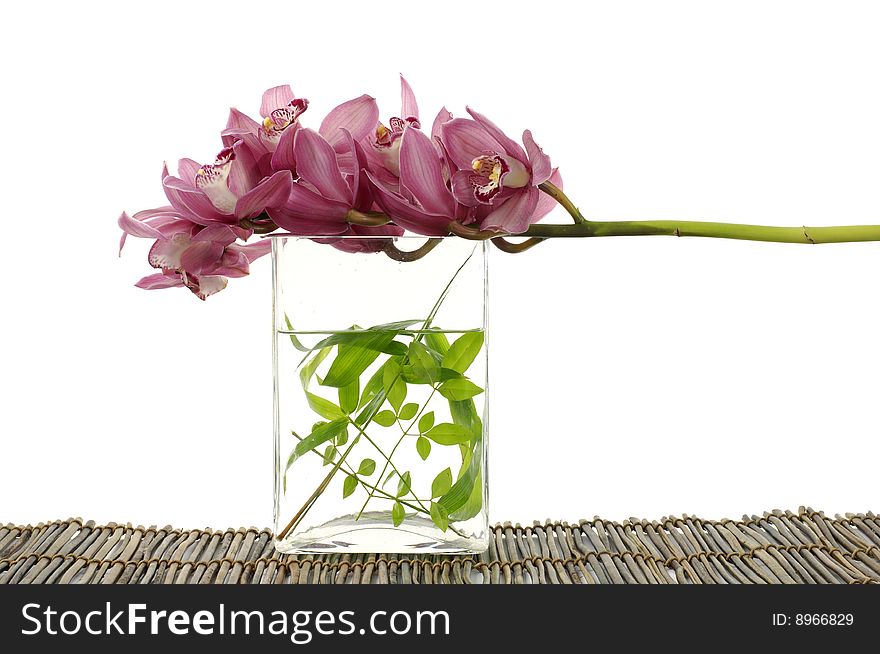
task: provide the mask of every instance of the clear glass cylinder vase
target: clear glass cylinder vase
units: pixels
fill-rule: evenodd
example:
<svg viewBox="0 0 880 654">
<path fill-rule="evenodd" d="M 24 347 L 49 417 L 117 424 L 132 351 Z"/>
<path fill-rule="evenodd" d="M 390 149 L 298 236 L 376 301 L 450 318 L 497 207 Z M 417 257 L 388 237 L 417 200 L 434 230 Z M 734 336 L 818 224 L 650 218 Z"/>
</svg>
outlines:
<svg viewBox="0 0 880 654">
<path fill-rule="evenodd" d="M 275 546 L 281 552 L 478 553 L 488 549 L 487 489 L 488 368 L 487 347 L 487 244 L 455 238 L 427 239 L 423 237 L 303 237 L 272 236 L 273 279 L 275 482 Z"/>
</svg>

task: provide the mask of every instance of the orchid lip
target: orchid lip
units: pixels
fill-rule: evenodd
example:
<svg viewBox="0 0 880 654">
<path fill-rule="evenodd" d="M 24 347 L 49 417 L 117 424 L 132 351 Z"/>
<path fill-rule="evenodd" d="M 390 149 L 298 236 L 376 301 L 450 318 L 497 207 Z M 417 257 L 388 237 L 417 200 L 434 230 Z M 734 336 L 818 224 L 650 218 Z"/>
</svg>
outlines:
<svg viewBox="0 0 880 654">
<path fill-rule="evenodd" d="M 474 189 L 474 195 L 477 200 L 483 203 L 489 203 L 494 196 L 502 189 L 502 179 L 510 170 L 510 166 L 504 158 L 496 154 L 479 156 L 472 161 L 473 174 L 468 177 Z"/>
<path fill-rule="evenodd" d="M 232 148 L 226 148 L 218 154 L 215 164 L 200 167 L 195 176 L 195 186 L 203 192 L 218 210 L 227 213 L 233 213 L 238 198 L 233 194 L 228 185 L 229 172 L 235 158 L 235 154 Z"/>
<path fill-rule="evenodd" d="M 286 106 L 273 110 L 264 120 L 262 125 L 265 135 L 271 140 L 275 140 L 279 139 L 282 132 L 290 126 L 297 123 L 299 116 L 303 114 L 307 109 L 309 104 L 307 99 L 301 98 L 295 98 Z"/>
<path fill-rule="evenodd" d="M 389 121 L 388 127 L 381 123 L 376 127 L 375 138 L 373 144 L 377 149 L 390 148 L 400 139 L 406 127 L 413 127 L 420 130 L 421 125 L 418 119 L 411 117 L 404 119 L 397 117 L 392 117 Z"/>
</svg>

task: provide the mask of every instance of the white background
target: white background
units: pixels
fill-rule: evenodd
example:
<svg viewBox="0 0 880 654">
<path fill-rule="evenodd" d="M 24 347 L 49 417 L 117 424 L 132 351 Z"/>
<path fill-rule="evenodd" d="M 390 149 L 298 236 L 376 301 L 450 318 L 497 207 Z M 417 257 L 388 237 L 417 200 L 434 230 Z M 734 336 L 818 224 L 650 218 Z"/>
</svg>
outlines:
<svg viewBox="0 0 880 654">
<path fill-rule="evenodd" d="M 0 521 L 33 522 L 70 517 L 190 527 L 265 526 L 271 521 L 270 277 L 268 259 L 204 304 L 182 289 L 148 292 L 131 287 L 147 269 L 143 240 L 116 258 L 118 213 L 165 204 L 159 177 L 163 160 L 212 160 L 230 104 L 256 115 L 263 88 L 286 82 L 313 103 L 302 122 L 315 128 L 326 109 L 366 91 L 378 98 L 385 117 L 398 113 L 398 72 L 408 76 L 428 122 L 443 103 L 460 116 L 468 102 L 517 136 L 527 126 L 562 170 L 569 193 L 591 219 L 699 219 L 796 225 L 880 223 L 880 9 L 871 2 L 597 2 L 291 3 L 152 2 L 135 7 L 125 3 L 51 2 L 2 5 L 2 256 Z M 831 513 L 880 509 L 877 471 L 880 379 L 880 244 L 801 246 L 650 237 L 553 242 L 520 256 L 492 255 L 492 356 L 491 520 L 650 517 L 686 513 L 719 518 L 808 504 Z M 546 220 L 567 222 L 559 210 Z"/>
</svg>

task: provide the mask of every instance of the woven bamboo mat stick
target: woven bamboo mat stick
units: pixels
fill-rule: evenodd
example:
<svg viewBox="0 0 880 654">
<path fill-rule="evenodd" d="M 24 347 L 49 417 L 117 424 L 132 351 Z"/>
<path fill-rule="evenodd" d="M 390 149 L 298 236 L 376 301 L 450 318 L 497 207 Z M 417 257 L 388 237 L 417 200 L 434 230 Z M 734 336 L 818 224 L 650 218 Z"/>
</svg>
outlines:
<svg viewBox="0 0 880 654">
<path fill-rule="evenodd" d="M 31 526 L 0 526 L 0 584 L 414 584 L 829 584 L 880 583 L 880 518 L 871 512 L 830 517 L 805 506 L 795 512 L 777 510 L 739 520 L 710 521 L 686 515 L 653 521 L 632 518 L 619 524 L 598 518 L 572 523 L 551 521 L 524 526 L 505 523 L 492 528 L 489 552 L 471 557 L 360 554 L 280 555 L 274 549 L 269 529 L 191 530 L 112 524 L 100 525 L 76 518 Z"/>
</svg>

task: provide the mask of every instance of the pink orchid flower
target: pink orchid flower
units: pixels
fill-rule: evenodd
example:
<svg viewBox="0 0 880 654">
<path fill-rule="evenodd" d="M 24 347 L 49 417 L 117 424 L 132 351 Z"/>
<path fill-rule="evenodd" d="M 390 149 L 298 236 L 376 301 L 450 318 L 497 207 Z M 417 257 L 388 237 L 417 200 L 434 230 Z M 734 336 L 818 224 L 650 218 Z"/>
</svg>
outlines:
<svg viewBox="0 0 880 654">
<path fill-rule="evenodd" d="M 179 177 L 169 175 L 166 166 L 163 172 L 163 184 L 167 198 L 174 209 L 183 217 L 199 225 L 208 225 L 213 223 L 236 224 L 242 220 L 256 217 L 269 208 L 283 205 L 287 198 L 292 181 L 291 171 L 281 170 L 265 178 L 261 178 L 254 154 L 244 141 L 238 141 L 231 147 L 224 148 L 218 155 L 214 164 L 200 165 L 191 159 L 181 159 L 178 166 Z"/>
<path fill-rule="evenodd" d="M 306 235 L 326 235 L 391 236 L 403 234 L 403 229 L 395 226 L 365 227 L 349 224 L 348 219 L 352 211 L 364 213 L 372 210 L 373 202 L 371 190 L 364 180 L 365 154 L 348 129 L 341 128 L 343 146 L 339 147 L 343 156 L 339 156 L 331 143 L 319 133 L 304 127 L 298 132 L 294 148 L 300 178 L 292 185 L 286 205 L 267 211 L 275 224 L 293 234 Z M 370 243 L 366 241 L 336 240 L 340 248 L 364 251 L 383 248 L 384 244 L 380 239 Z"/>
<path fill-rule="evenodd" d="M 400 158 L 399 154 L 402 137 L 406 127 L 420 128 L 418 105 L 413 90 L 402 74 L 400 78 L 401 90 L 401 108 L 399 116 L 390 117 L 388 127 L 377 121 L 374 133 L 371 137 L 370 142 L 369 154 L 371 158 L 371 164 L 370 168 L 373 173 L 389 183 L 400 175 Z"/>
<path fill-rule="evenodd" d="M 473 207 L 481 218 L 480 229 L 519 234 L 547 212 L 539 215 L 537 210 L 553 204 L 539 203 L 542 194 L 537 186 L 550 179 L 554 172 L 549 158 L 535 142 L 529 129 L 523 132 L 524 148 L 506 135 L 491 120 L 468 107 L 468 112 L 474 119 L 453 119 L 442 123 L 440 127 L 440 139 L 456 171 L 452 174 L 452 189 L 457 200 L 464 205 Z"/>
<path fill-rule="evenodd" d="M 308 109 L 308 100 L 295 97 L 289 85 L 281 85 L 266 90 L 262 97 L 260 113 L 262 119 L 259 123 L 235 108 L 231 108 L 226 127 L 221 133 L 224 145 L 231 148 L 237 141 L 243 141 L 253 154 L 261 176 L 268 176 L 275 171 L 286 170 L 295 171 L 295 162 L 292 156 L 293 142 L 296 130 L 300 128 L 299 117 Z"/>
<path fill-rule="evenodd" d="M 179 231 L 168 236 L 159 237 L 149 251 L 148 260 L 151 266 L 162 271 L 143 278 L 135 286 L 150 290 L 180 286 L 187 287 L 201 299 L 225 289 L 229 277 L 242 277 L 249 274 L 249 264 L 269 252 L 271 247 L 270 241 L 264 240 L 249 244 L 236 243 L 237 235 L 231 227 L 223 224 L 215 224 L 203 228 L 197 226 L 194 232 Z"/>
<path fill-rule="evenodd" d="M 449 233 L 449 223 L 466 214 L 467 208 L 460 205 L 448 187 L 442 159 L 430 137 L 412 127 L 407 127 L 402 136 L 399 150 L 400 166 L 399 188 L 395 189 L 371 172 L 366 174 L 376 190 L 375 198 L 377 203 L 397 224 L 415 233 L 430 236 L 441 236 Z"/>
</svg>

